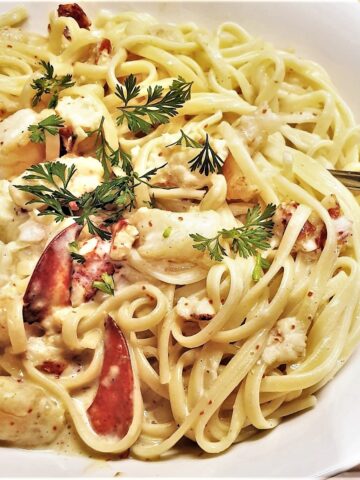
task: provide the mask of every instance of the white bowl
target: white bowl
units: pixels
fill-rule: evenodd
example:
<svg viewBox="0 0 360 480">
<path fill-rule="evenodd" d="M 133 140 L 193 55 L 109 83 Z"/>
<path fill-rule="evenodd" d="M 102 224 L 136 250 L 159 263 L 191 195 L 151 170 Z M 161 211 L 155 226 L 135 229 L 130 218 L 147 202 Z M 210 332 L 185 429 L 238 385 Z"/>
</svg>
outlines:
<svg viewBox="0 0 360 480">
<path fill-rule="evenodd" d="M 190 476 L 194 477 L 211 476 L 280 476 L 284 477 L 305 476 L 328 476 L 351 467 L 360 462 L 360 351 L 358 351 L 332 382 L 321 391 L 318 404 L 315 408 L 285 421 L 274 430 L 232 447 L 226 453 L 216 456 L 205 455 L 199 456 L 199 449 L 194 449 L 193 453 L 185 452 L 158 462 L 143 462 L 132 459 L 106 462 L 95 461 L 84 457 L 67 457 L 47 451 L 30 451 L 7 448 L 0 448 L 1 476 L 84 476 L 88 477 L 111 476 L 120 471 L 123 476 Z M 213 28 L 223 21 L 236 21 L 254 34 L 264 38 L 283 48 L 294 47 L 299 55 L 319 62 L 330 74 L 340 93 L 360 121 L 360 6 L 355 3 L 288 3 L 184 2 L 180 3 L 130 2 L 113 3 L 107 2 L 82 3 L 89 15 L 93 16 L 100 7 L 115 11 L 146 11 L 156 16 L 160 20 L 173 22 L 194 21 Z M 48 12 L 58 5 L 54 2 L 24 2 L 31 13 L 28 28 L 41 32 L 46 32 Z M 14 2 L 0 2 L 0 13 L 14 6 Z"/>
</svg>

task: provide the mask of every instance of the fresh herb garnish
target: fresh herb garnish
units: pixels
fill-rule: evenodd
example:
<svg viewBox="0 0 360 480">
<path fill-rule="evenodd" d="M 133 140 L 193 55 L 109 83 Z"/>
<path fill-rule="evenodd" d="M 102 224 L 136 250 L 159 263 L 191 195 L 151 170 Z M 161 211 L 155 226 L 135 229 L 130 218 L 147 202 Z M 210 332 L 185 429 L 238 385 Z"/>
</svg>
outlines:
<svg viewBox="0 0 360 480">
<path fill-rule="evenodd" d="M 45 134 L 46 132 L 52 135 L 58 134 L 60 128 L 64 127 L 64 121 L 58 114 L 53 114 L 48 117 L 44 119 L 37 124 L 30 125 L 27 130 L 31 132 L 30 140 L 35 143 L 45 143 Z"/>
<path fill-rule="evenodd" d="M 118 166 L 121 160 L 125 165 L 131 164 L 131 157 L 120 148 L 120 143 L 117 150 L 114 150 L 110 145 L 106 139 L 104 128 L 105 117 L 102 116 L 98 127 L 94 130 L 87 132 L 88 137 L 95 135 L 95 141 L 96 149 L 95 153 L 96 157 L 101 163 L 103 167 L 104 171 L 104 178 L 106 182 L 111 176 L 110 166 Z"/>
<path fill-rule="evenodd" d="M 157 208 L 157 205 L 155 196 L 152 192 L 152 194 L 150 194 L 150 199 L 151 200 L 147 201 L 142 202 L 149 208 Z"/>
<path fill-rule="evenodd" d="M 105 273 L 101 276 L 102 280 L 103 281 L 94 281 L 92 285 L 93 285 L 93 287 L 105 293 L 110 295 L 114 295 L 114 290 L 115 288 L 113 276 L 106 273 Z"/>
<path fill-rule="evenodd" d="M 203 148 L 203 145 L 190 137 L 181 129 L 180 131 L 181 133 L 180 138 L 174 142 L 166 146 L 168 147 L 175 146 L 175 145 L 188 147 L 189 148 Z"/>
<path fill-rule="evenodd" d="M 231 251 L 244 258 L 256 255 L 259 250 L 267 250 L 270 246 L 268 241 L 272 234 L 272 229 L 274 224 L 272 220 L 276 208 L 274 204 L 269 204 L 261 214 L 259 204 L 253 208 L 248 210 L 245 221 L 244 226 L 238 228 L 224 229 L 220 230 L 216 236 L 210 239 L 198 234 L 189 234 L 195 243 L 192 247 L 202 252 L 207 251 L 212 259 L 220 262 L 226 254 L 227 255 L 225 248 L 221 245 L 220 240 L 230 240 L 230 247 Z"/>
<path fill-rule="evenodd" d="M 68 74 L 63 76 L 54 75 L 54 67 L 48 62 L 41 60 L 40 64 L 43 68 L 45 72 L 43 76 L 37 79 L 34 79 L 30 87 L 37 91 L 32 100 L 32 106 L 36 106 L 40 102 L 43 95 L 46 94 L 51 94 L 51 96 L 48 104 L 48 108 L 53 108 L 57 106 L 60 91 L 71 87 L 76 84 L 72 80 L 72 75 Z"/>
<path fill-rule="evenodd" d="M 79 246 L 77 241 L 73 241 L 68 244 L 70 253 L 70 255 L 74 261 L 75 261 L 81 264 L 85 263 L 85 257 L 77 252 L 79 252 Z"/>
<path fill-rule="evenodd" d="M 172 230 L 172 228 L 173 227 L 169 226 L 163 231 L 163 238 L 169 238 L 171 234 Z"/>
<path fill-rule="evenodd" d="M 208 135 L 206 135 L 205 143 L 200 153 L 188 162 L 190 166 L 191 171 L 199 170 L 201 174 L 209 175 L 209 173 L 221 172 L 224 161 L 212 148 L 210 144 Z"/>
<path fill-rule="evenodd" d="M 187 82 L 181 77 L 173 81 L 167 93 L 162 97 L 163 91 L 163 87 L 159 85 L 153 87 L 149 86 L 147 90 L 147 99 L 145 105 L 129 105 L 129 102 L 139 96 L 140 88 L 136 83 L 136 77 L 132 74 L 125 79 L 124 86 L 117 85 L 116 90 L 116 95 L 125 105 L 118 107 L 121 113 L 117 118 L 117 124 L 121 126 L 126 119 L 129 130 L 135 133 L 142 132 L 146 134 L 150 132 L 151 128 L 161 124 L 165 124 L 169 122 L 170 118 L 176 116 L 178 112 L 177 110 L 182 107 L 185 102 L 191 98 L 191 92 L 192 82 Z"/>
<path fill-rule="evenodd" d="M 24 177 L 25 180 L 39 180 L 46 183 L 38 185 L 15 185 L 20 190 L 32 194 L 35 198 L 27 203 L 41 203 L 47 207 L 40 211 L 38 215 L 55 215 L 55 221 L 59 222 L 68 217 L 73 217 L 76 223 L 87 226 L 90 233 L 98 236 L 103 239 L 108 239 L 112 237 L 109 231 L 96 225 L 93 217 L 100 214 L 104 225 L 109 225 L 117 221 L 125 210 L 131 210 L 135 205 L 135 188 L 142 183 L 155 188 L 147 182 L 159 169 L 163 168 L 166 164 L 140 175 L 132 169 L 131 163 L 123 162 L 123 169 L 127 174 L 120 177 L 115 177 L 99 185 L 92 191 L 77 197 L 68 190 L 68 185 L 76 170 L 74 164 L 70 167 L 60 162 L 49 162 L 42 164 L 34 165 L 28 170 L 29 174 Z"/>
<path fill-rule="evenodd" d="M 221 237 L 221 231 L 217 236 L 212 238 L 207 238 L 197 233 L 195 234 L 190 234 L 190 237 L 194 240 L 195 244 L 192 247 L 202 252 L 208 251 L 211 259 L 215 260 L 220 262 L 226 254 L 225 248 L 221 245 L 220 241 Z"/>
<path fill-rule="evenodd" d="M 258 282 L 262 276 L 263 274 L 263 270 L 267 270 L 270 266 L 270 262 L 266 259 L 262 257 L 260 253 L 257 253 L 256 257 L 255 264 L 252 274 L 252 278 L 254 282 Z"/>
</svg>

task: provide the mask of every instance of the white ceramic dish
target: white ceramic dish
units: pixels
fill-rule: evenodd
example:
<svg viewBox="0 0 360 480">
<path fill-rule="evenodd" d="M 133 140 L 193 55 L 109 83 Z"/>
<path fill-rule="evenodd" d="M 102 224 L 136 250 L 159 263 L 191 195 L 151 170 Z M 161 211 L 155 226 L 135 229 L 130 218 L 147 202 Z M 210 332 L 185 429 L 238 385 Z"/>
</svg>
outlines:
<svg viewBox="0 0 360 480">
<path fill-rule="evenodd" d="M 142 462 L 131 459 L 114 462 L 101 462 L 82 457 L 67 457 L 50 452 L 0 448 L 1 476 L 59 477 L 63 476 L 112 477 L 118 472 L 123 476 L 190 476 L 194 477 L 211 476 L 233 477 L 266 476 L 286 477 L 303 476 L 329 476 L 351 467 L 360 462 L 360 376 L 360 351 L 358 351 L 339 374 L 320 394 L 317 407 L 288 420 L 273 431 L 233 447 L 224 454 L 217 456 L 199 455 L 199 450 L 183 453 L 158 462 Z M 164 21 L 194 21 L 209 27 L 214 27 L 222 21 L 236 21 L 253 33 L 271 41 L 281 47 L 294 47 L 299 54 L 319 62 L 328 70 L 341 94 L 349 104 L 360 122 L 360 93 L 358 83 L 360 71 L 360 6 L 355 3 L 232 3 L 220 2 L 207 3 L 99 2 L 82 2 L 90 17 L 100 8 L 110 9 L 114 12 L 132 10 L 149 12 Z M 57 2 L 25 2 L 30 14 L 29 29 L 37 31 L 46 32 L 48 11 L 57 7 Z M 0 3 L 0 13 L 14 6 L 13 1 Z"/>
</svg>

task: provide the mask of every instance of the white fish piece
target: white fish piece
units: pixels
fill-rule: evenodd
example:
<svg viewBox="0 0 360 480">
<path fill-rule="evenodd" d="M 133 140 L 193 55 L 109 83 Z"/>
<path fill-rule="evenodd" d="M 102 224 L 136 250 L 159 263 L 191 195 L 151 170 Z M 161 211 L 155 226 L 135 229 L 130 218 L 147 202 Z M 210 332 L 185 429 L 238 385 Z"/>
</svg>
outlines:
<svg viewBox="0 0 360 480">
<path fill-rule="evenodd" d="M 103 113 L 91 96 L 85 97 L 78 97 L 74 98 L 70 96 L 63 96 L 59 101 L 55 109 L 57 113 L 64 121 L 66 125 L 72 127 L 74 134 L 77 138 L 77 143 L 87 138 L 87 132 L 97 129 L 99 126 Z"/>
<path fill-rule="evenodd" d="M 18 111 L 3 120 L 0 124 L 0 177 L 10 178 L 21 173 L 27 168 L 34 164 L 38 163 L 45 159 L 45 144 L 34 143 L 30 141 L 30 136 L 28 130 L 28 126 L 39 123 L 40 115 L 35 112 L 31 109 L 27 108 Z"/>
<path fill-rule="evenodd" d="M 63 428 L 65 423 L 64 410 L 62 406 L 53 398 L 47 395 L 43 389 L 27 381 L 19 382 L 11 377 L 3 377 L 0 377 L 0 440 L 4 441 L 16 446 L 32 446 L 45 445 L 53 441 Z"/>
<path fill-rule="evenodd" d="M 182 212 L 180 213 L 142 207 L 129 218 L 129 222 L 135 226 L 139 232 L 139 242 L 138 253 L 142 256 L 151 259 L 165 259 L 169 260 L 193 262 L 204 257 L 203 253 L 193 248 L 194 242 L 190 234 L 198 233 L 209 238 L 216 236 L 219 230 L 227 227 L 224 222 L 219 213 L 215 211 L 202 211 Z"/>
</svg>

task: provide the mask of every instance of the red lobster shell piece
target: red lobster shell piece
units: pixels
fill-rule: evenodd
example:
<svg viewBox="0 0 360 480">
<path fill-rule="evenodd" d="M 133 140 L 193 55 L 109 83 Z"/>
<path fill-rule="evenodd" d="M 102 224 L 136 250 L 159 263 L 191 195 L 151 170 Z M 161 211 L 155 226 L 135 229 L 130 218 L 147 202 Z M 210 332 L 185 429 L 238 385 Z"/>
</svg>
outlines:
<svg viewBox="0 0 360 480">
<path fill-rule="evenodd" d="M 76 3 L 71 3 L 69 4 L 65 4 L 59 5 L 57 10 L 58 16 L 69 17 L 73 18 L 78 24 L 80 28 L 90 29 L 88 28 L 92 25 L 90 20 L 82 8 Z"/>
<path fill-rule="evenodd" d="M 129 351 L 126 341 L 121 331 L 110 315 L 105 322 L 105 351 L 100 380 L 97 392 L 93 402 L 87 411 L 93 429 L 100 435 L 114 435 L 122 439 L 127 433 L 131 425 L 133 417 L 133 398 L 134 380 Z"/>
<path fill-rule="evenodd" d="M 70 305 L 70 287 L 72 272 L 72 259 L 70 255 L 68 244 L 76 239 L 82 228 L 83 227 L 75 223 L 63 230 L 53 238 L 44 251 L 39 260 L 31 277 L 24 296 L 23 317 L 26 323 L 40 322 L 45 319 L 53 307 L 66 306 Z"/>
</svg>

